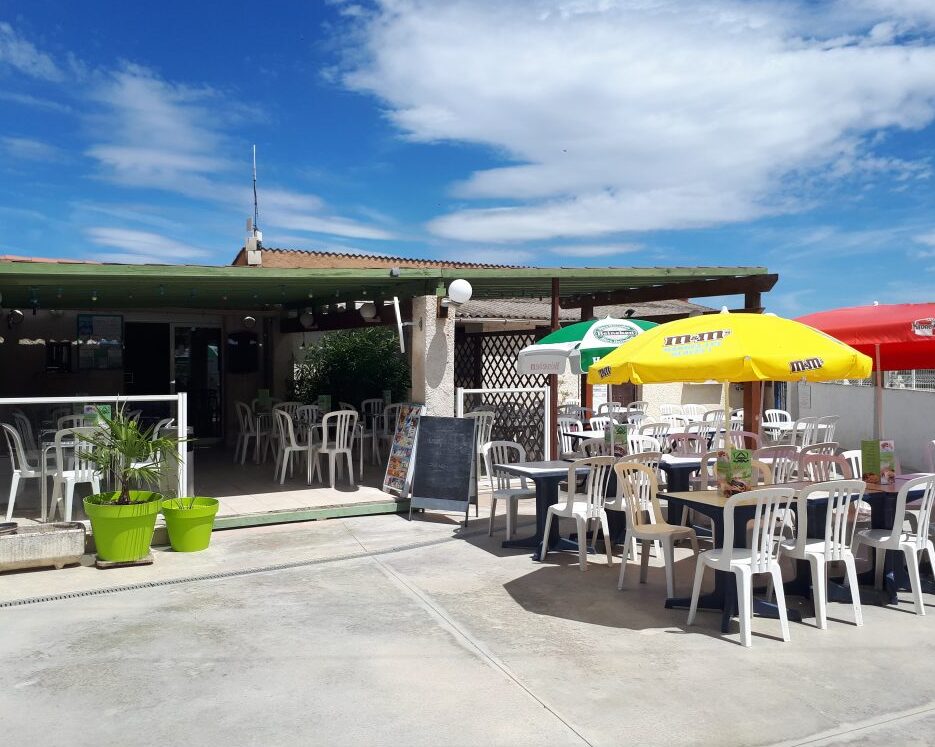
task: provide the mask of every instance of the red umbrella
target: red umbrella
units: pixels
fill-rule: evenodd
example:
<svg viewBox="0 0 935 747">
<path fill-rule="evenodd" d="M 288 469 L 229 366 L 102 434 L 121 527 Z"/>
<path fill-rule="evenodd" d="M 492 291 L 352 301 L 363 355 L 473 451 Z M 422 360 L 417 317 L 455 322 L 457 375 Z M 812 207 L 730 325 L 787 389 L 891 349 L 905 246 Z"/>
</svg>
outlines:
<svg viewBox="0 0 935 747">
<path fill-rule="evenodd" d="M 877 439 L 882 435 L 882 378 L 878 373 L 884 371 L 935 368 L 935 303 L 875 305 L 844 308 L 815 313 L 799 317 L 797 321 L 823 331 L 873 358 L 877 377 L 875 432 Z"/>
</svg>

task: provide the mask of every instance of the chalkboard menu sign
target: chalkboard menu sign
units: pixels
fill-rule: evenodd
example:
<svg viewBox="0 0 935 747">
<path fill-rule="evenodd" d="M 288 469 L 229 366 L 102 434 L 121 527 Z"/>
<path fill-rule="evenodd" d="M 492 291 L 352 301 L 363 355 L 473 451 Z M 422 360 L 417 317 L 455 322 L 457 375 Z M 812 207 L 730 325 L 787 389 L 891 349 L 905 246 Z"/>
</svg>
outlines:
<svg viewBox="0 0 935 747">
<path fill-rule="evenodd" d="M 412 508 L 422 508 L 455 511 L 465 510 L 465 522 L 470 505 L 473 485 L 473 469 L 475 454 L 475 421 L 471 418 L 421 417 L 416 440 L 413 474 L 410 496 L 410 514 Z"/>
<path fill-rule="evenodd" d="M 393 492 L 401 497 L 405 497 L 408 489 L 412 463 L 412 459 L 420 417 L 424 414 L 425 406 L 420 404 L 406 403 L 399 406 L 393 440 L 391 445 L 383 487 L 385 492 Z"/>
</svg>

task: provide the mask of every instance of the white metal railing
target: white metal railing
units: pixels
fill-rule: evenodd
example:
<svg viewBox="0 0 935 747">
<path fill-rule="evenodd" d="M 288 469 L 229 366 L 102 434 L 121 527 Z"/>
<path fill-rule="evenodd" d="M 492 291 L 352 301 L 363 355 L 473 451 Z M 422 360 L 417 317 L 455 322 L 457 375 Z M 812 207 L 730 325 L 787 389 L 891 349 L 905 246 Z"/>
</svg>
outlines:
<svg viewBox="0 0 935 747">
<path fill-rule="evenodd" d="M 885 389 L 900 389 L 920 391 L 935 391 L 935 369 L 917 369 L 915 370 L 903 370 L 887 371 L 883 373 L 883 383 Z M 874 378 L 847 380 L 841 380 L 829 383 L 835 383 L 854 386 L 874 386 Z"/>
<path fill-rule="evenodd" d="M 188 470 L 186 438 L 188 429 L 187 420 L 187 392 L 181 392 L 173 395 L 123 395 L 101 396 L 95 395 L 60 397 L 26 397 L 0 398 L 0 406 L 72 404 L 112 404 L 116 407 L 129 402 L 176 402 L 176 419 L 178 439 L 178 496 L 187 496 L 187 476 Z"/>
<path fill-rule="evenodd" d="M 458 387 L 456 391 L 456 417 L 464 417 L 464 400 L 466 395 L 532 394 L 542 394 L 544 398 L 543 427 L 543 458 L 549 458 L 551 451 L 553 425 L 551 415 L 551 395 L 550 388 L 546 387 L 514 388 L 487 388 L 469 389 Z"/>
</svg>

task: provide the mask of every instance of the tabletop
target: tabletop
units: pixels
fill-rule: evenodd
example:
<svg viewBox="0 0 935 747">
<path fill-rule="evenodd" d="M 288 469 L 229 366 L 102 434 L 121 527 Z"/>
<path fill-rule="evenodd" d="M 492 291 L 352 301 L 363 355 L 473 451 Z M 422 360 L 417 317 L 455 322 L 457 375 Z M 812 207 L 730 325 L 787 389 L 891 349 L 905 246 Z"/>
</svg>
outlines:
<svg viewBox="0 0 935 747">
<path fill-rule="evenodd" d="M 549 461 L 494 464 L 494 468 L 516 475 L 533 479 L 566 476 L 572 463 L 560 460 L 553 460 Z M 588 466 L 581 465 L 576 470 L 578 474 L 586 474 L 589 470 Z"/>
</svg>

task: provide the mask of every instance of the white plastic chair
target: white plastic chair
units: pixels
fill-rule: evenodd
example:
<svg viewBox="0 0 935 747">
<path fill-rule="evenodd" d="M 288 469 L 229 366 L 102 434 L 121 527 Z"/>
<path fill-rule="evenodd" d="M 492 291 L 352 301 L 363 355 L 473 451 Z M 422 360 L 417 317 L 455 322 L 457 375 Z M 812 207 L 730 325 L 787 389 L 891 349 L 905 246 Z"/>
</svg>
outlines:
<svg viewBox="0 0 935 747">
<path fill-rule="evenodd" d="M 660 416 L 660 422 L 667 423 L 670 427 L 670 432 L 684 432 L 689 423 L 688 419 L 683 415 L 669 414 L 664 414 Z"/>
<path fill-rule="evenodd" d="M 595 416 L 605 416 L 612 417 L 613 413 L 617 413 L 622 411 L 626 411 L 626 407 L 620 403 L 613 401 L 609 401 L 598 405 L 594 413 Z"/>
<path fill-rule="evenodd" d="M 780 543 L 788 518 L 792 515 L 791 506 L 795 491 L 788 487 L 768 487 L 740 493 L 728 499 L 724 508 L 724 546 L 700 553 L 697 560 L 690 608 L 687 623 L 693 624 L 696 616 L 705 567 L 735 574 L 736 582 L 741 644 L 747 647 L 752 646 L 752 576 L 768 572 L 773 580 L 783 640 L 789 641 L 789 629 L 782 580 L 781 568 L 778 562 Z M 753 531 L 750 548 L 734 548 L 734 513 L 737 506 L 754 503 Z"/>
<path fill-rule="evenodd" d="M 323 454 L 328 457 L 330 487 L 335 488 L 336 467 L 340 467 L 339 457 L 346 457 L 348 469 L 348 478 L 351 485 L 355 485 L 352 454 L 352 446 L 358 418 L 356 410 L 340 410 L 325 414 L 321 423 L 321 443 L 310 443 L 307 469 L 308 475 L 308 484 L 311 484 L 312 478 L 317 472 L 319 482 L 323 482 L 319 457 Z"/>
<path fill-rule="evenodd" d="M 720 448 L 724 448 L 728 439 L 733 448 L 738 449 L 745 449 L 756 450 L 762 447 L 761 437 L 758 434 L 733 427 L 733 422 L 730 430 L 726 432 L 721 431 L 713 441 Z"/>
<path fill-rule="evenodd" d="M 291 419 L 296 419 L 298 409 L 303 406 L 303 403 L 298 401 L 284 401 L 275 405 L 273 409 L 281 410 L 287 413 Z"/>
<path fill-rule="evenodd" d="M 639 412 L 643 414 L 647 414 L 650 406 L 650 403 L 647 401 L 640 400 L 636 400 L 631 402 L 626 406 L 629 411 L 635 411 Z"/>
<path fill-rule="evenodd" d="M 274 480 L 278 473 L 280 485 L 284 483 L 287 467 L 291 478 L 293 474 L 293 456 L 305 457 L 308 453 L 308 446 L 299 442 L 296 437 L 293 420 L 288 411 L 278 406 L 272 410 L 279 435 L 278 447 L 274 469 Z"/>
<path fill-rule="evenodd" d="M 380 438 L 381 444 L 386 444 L 388 454 L 391 449 L 392 443 L 395 436 L 399 411 L 402 405 L 398 403 L 385 406 L 380 420 L 382 431 Z"/>
<path fill-rule="evenodd" d="M 339 401 L 338 406 L 339 411 L 351 411 L 356 412 L 358 411 L 356 406 L 350 403 Z"/>
<path fill-rule="evenodd" d="M 254 452 L 257 459 L 260 452 L 267 449 L 269 441 L 269 432 L 264 429 L 258 431 L 256 417 L 251 408 L 245 402 L 237 401 L 235 407 L 239 423 L 239 431 L 235 448 L 234 462 L 238 460 L 238 449 L 241 465 L 245 462 L 251 438 L 254 440 Z"/>
<path fill-rule="evenodd" d="M 799 464 L 799 474 L 801 478 L 811 482 L 827 482 L 837 480 L 849 480 L 855 477 L 847 460 L 842 456 L 831 454 L 812 454 L 800 455 Z"/>
<path fill-rule="evenodd" d="M 816 455 L 834 456 L 838 450 L 838 444 L 834 442 L 828 442 L 826 443 L 814 443 L 808 446 L 798 447 L 798 456 L 799 464 L 797 467 L 797 475 L 801 480 L 803 475 L 802 460 L 806 457 Z"/>
<path fill-rule="evenodd" d="M 754 458 L 770 467 L 772 483 L 778 485 L 792 481 L 799 462 L 798 450 L 792 445 L 776 445 L 772 446 L 761 447 L 754 452 Z"/>
<path fill-rule="evenodd" d="M 825 442 L 829 442 L 834 441 L 834 436 L 837 424 L 840 420 L 839 416 L 832 415 L 818 418 L 816 425 L 816 439 L 820 439 Z"/>
<path fill-rule="evenodd" d="M 639 426 L 645 422 L 648 419 L 646 414 L 638 410 L 633 410 L 622 414 L 622 418 L 628 424 L 632 426 Z"/>
<path fill-rule="evenodd" d="M 667 403 L 659 404 L 659 411 L 663 418 L 667 416 L 674 416 L 684 418 L 684 410 L 682 404 Z"/>
<path fill-rule="evenodd" d="M 843 479 L 816 483 L 799 492 L 797 499 L 797 535 L 795 539 L 782 541 L 781 552 L 785 557 L 808 561 L 811 569 L 813 596 L 817 626 L 821 629 L 827 629 L 827 565 L 832 562 L 843 562 L 846 570 L 847 584 L 850 588 L 856 626 L 863 625 L 855 558 L 851 548 L 854 537 L 857 513 L 852 506 L 862 499 L 866 485 L 862 480 Z M 820 539 L 808 539 L 807 505 L 809 500 L 827 500 L 824 536 Z"/>
<path fill-rule="evenodd" d="M 935 440 L 925 442 L 924 448 L 926 456 L 927 466 L 929 472 L 935 473 Z"/>
<path fill-rule="evenodd" d="M 481 447 L 486 443 L 491 442 L 491 436 L 496 415 L 494 412 L 485 410 L 467 413 L 464 417 L 473 419 L 475 422 L 475 448 L 476 452 L 475 467 L 475 486 L 476 490 L 475 494 L 479 493 L 481 473 L 481 466 L 483 462 Z M 477 512 L 480 507 L 475 504 Z"/>
<path fill-rule="evenodd" d="M 671 424 L 664 422 L 644 422 L 638 426 L 638 434 L 651 436 L 664 443 L 671 429 Z"/>
<path fill-rule="evenodd" d="M 672 525 L 665 522 L 658 499 L 658 484 L 654 470 L 648 466 L 630 461 L 621 461 L 614 465 L 617 478 L 617 493 L 615 502 L 605 505 L 608 510 L 624 510 L 626 514 L 626 532 L 620 572 L 618 580 L 618 590 L 622 590 L 629 556 L 632 550 L 635 558 L 635 544 L 639 541 L 642 551 L 641 560 L 640 583 L 646 583 L 650 543 L 661 544 L 665 567 L 667 597 L 674 597 L 674 541 L 687 538 L 691 543 L 694 553 L 698 555 L 698 545 L 695 531 L 689 527 Z"/>
<path fill-rule="evenodd" d="M 581 421 L 573 417 L 565 416 L 559 416 L 557 419 L 557 424 L 560 458 L 564 459 L 573 457 L 576 452 L 575 443 L 576 439 L 570 436 L 565 433 L 579 432 L 583 431 L 583 425 Z"/>
<path fill-rule="evenodd" d="M 875 549 L 875 584 L 877 588 L 882 588 L 885 552 L 889 550 L 902 553 L 905 558 L 917 615 L 925 615 L 925 610 L 922 596 L 918 554 L 924 551 L 928 553 L 929 562 L 935 569 L 935 547 L 929 537 L 932 509 L 935 502 L 935 473 L 907 480 L 901 487 L 897 495 L 894 515 L 895 519 L 892 529 L 871 529 L 861 530 L 856 533 L 854 548 L 855 555 L 861 544 Z M 918 503 L 917 523 L 914 529 L 904 531 L 907 515 L 906 503 L 909 492 L 920 489 L 924 492 Z"/>
<path fill-rule="evenodd" d="M 535 498 L 535 490 L 529 490 L 525 476 L 519 478 L 520 488 L 513 488 L 511 481 L 515 478 L 505 471 L 496 469 L 495 464 L 522 463 L 526 462 L 526 453 L 524 447 L 516 442 L 506 441 L 495 441 L 484 444 L 481 449 L 487 473 L 490 477 L 491 489 L 491 503 L 488 535 L 492 537 L 497 504 L 501 499 L 507 503 L 506 522 L 506 540 L 512 539 L 517 519 L 518 503 L 519 499 Z"/>
<path fill-rule="evenodd" d="M 32 424 L 26 414 L 20 410 L 14 410 L 12 414 L 13 420 L 13 426 L 21 437 L 22 445 L 28 458 L 33 459 L 38 457 L 40 449 L 33 430 Z"/>
<path fill-rule="evenodd" d="M 685 417 L 689 419 L 689 421 L 701 421 L 705 413 L 709 410 L 709 406 L 698 404 L 685 404 L 683 407 L 683 413 Z"/>
<path fill-rule="evenodd" d="M 764 412 L 764 421 L 762 427 L 763 431 L 774 444 L 784 440 L 788 435 L 783 429 L 769 426 L 779 424 L 792 423 L 792 418 L 790 413 L 784 410 L 778 409 L 766 409 Z"/>
<path fill-rule="evenodd" d="M 82 414 L 76 415 L 66 415 L 58 418 L 56 430 L 59 431 L 66 429 L 84 427 L 92 425 L 96 422 L 96 416 L 91 416 Z"/>
<path fill-rule="evenodd" d="M 12 473 L 7 506 L 6 519 L 7 523 L 12 520 L 15 501 L 21 480 L 41 479 L 41 470 L 39 466 L 34 466 L 29 462 L 26 450 L 20 435 L 12 425 L 3 422 L 0 426 L 3 430 L 10 458 Z"/>
<path fill-rule="evenodd" d="M 817 432 L 818 417 L 800 417 L 794 424 L 788 436 L 788 443 L 801 448 L 810 446 L 818 441 Z"/>
<path fill-rule="evenodd" d="M 577 446 L 576 457 L 581 458 L 585 458 L 599 456 L 610 456 L 610 444 L 603 438 L 582 439 Z"/>
<path fill-rule="evenodd" d="M 589 424 L 591 429 L 595 431 L 603 431 L 611 425 L 618 422 L 611 417 L 604 415 L 601 415 L 589 418 Z"/>
<path fill-rule="evenodd" d="M 54 443 L 55 467 L 53 475 L 52 507 L 49 513 L 50 518 L 54 518 L 59 503 L 64 499 L 63 521 L 68 522 L 72 520 L 73 499 L 75 486 L 81 484 L 90 484 L 94 495 L 100 492 L 100 475 L 95 464 L 85 455 L 92 447 L 86 442 L 81 440 L 79 436 L 90 436 L 96 431 L 95 426 L 62 429 L 56 432 Z"/>
<path fill-rule="evenodd" d="M 703 437 L 698 434 L 692 433 L 671 433 L 668 437 L 670 448 L 670 453 L 675 456 L 690 456 L 702 454 L 706 447 L 706 443 Z"/>
<path fill-rule="evenodd" d="M 589 526 L 592 521 L 597 521 L 603 534 L 608 566 L 613 564 L 611 543 L 607 516 L 604 505 L 607 487 L 615 460 L 611 455 L 577 460 L 570 464 L 568 472 L 568 490 L 564 495 L 565 503 L 550 505 L 546 517 L 540 561 L 544 561 L 548 551 L 548 540 L 552 521 L 561 518 L 575 519 L 577 529 L 579 549 L 579 566 L 581 571 L 587 571 L 587 537 Z M 589 468 L 581 500 L 577 500 L 577 469 L 584 466 Z"/>
<path fill-rule="evenodd" d="M 659 439 L 647 435 L 633 434 L 628 434 L 627 439 L 627 450 L 629 454 L 637 454 L 643 452 L 661 452 L 661 444 Z"/>
</svg>

